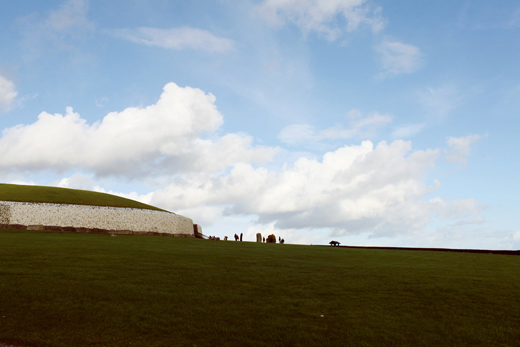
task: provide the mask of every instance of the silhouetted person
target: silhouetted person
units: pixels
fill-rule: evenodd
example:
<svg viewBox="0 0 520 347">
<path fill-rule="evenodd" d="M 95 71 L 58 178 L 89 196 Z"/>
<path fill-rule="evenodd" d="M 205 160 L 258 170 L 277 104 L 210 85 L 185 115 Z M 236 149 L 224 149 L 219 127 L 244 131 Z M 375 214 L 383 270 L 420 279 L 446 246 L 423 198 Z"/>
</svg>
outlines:
<svg viewBox="0 0 520 347">
<path fill-rule="evenodd" d="M 235 237 L 235 241 L 238 241 L 238 235 L 236 234 L 233 236 Z"/>
<path fill-rule="evenodd" d="M 243 235 L 243 233 L 241 233 L 240 236 L 240 241 L 242 241 Z"/>
<path fill-rule="evenodd" d="M 265 237 L 263 237 L 263 241 L 265 244 Z"/>
</svg>

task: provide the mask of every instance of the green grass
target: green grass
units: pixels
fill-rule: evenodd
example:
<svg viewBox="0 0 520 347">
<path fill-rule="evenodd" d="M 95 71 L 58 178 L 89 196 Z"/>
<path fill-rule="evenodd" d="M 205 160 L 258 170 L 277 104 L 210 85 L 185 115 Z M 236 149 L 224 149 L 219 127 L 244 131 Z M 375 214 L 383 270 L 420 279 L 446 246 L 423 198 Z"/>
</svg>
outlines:
<svg viewBox="0 0 520 347">
<path fill-rule="evenodd" d="M 0 342 L 28 346 L 518 346 L 520 341 L 520 258 L 516 256 L 441 252 L 353 249 L 330 247 L 248 243 L 242 242 L 146 236 L 61 233 L 56 232 L 2 230 L 0 237 Z"/>
<path fill-rule="evenodd" d="M 19 185 L 11 184 L 0 184 L 0 201 L 30 202 L 84 205 L 117 207 L 162 210 L 156 207 L 132 200 L 110 194 L 81 190 L 64 188 L 40 186 Z"/>
</svg>

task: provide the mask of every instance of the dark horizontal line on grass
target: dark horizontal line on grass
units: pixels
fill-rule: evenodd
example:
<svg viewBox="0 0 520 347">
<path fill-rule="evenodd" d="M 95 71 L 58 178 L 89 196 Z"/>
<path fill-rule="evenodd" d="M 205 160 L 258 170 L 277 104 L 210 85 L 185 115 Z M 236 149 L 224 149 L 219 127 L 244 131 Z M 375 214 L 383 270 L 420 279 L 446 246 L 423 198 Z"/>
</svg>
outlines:
<svg viewBox="0 0 520 347">
<path fill-rule="evenodd" d="M 10 224 L 0 224 L 0 230 L 9 230 L 48 231 L 66 232 L 87 233 L 103 234 L 124 235 L 135 235 L 158 236 L 184 237 L 191 238 L 197 237 L 196 235 L 183 233 L 172 233 L 148 231 L 117 230 L 113 229 L 89 228 L 82 227 L 62 226 L 34 225 Z"/>
<path fill-rule="evenodd" d="M 390 247 L 368 246 L 335 246 L 338 247 L 349 248 L 372 249 L 400 250 L 430 251 L 454 252 L 465 253 L 481 253 L 494 254 L 515 255 L 520 255 L 520 250 L 493 250 L 471 249 L 461 249 L 439 248 L 422 248 L 400 247 Z M 322 246 L 331 247 L 328 245 L 320 245 Z"/>
</svg>

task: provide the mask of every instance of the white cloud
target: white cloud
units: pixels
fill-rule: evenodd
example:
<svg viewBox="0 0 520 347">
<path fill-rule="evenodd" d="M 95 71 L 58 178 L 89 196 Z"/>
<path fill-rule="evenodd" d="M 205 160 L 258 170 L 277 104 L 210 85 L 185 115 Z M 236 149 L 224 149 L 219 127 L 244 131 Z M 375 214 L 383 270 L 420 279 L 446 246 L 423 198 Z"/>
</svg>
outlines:
<svg viewBox="0 0 520 347">
<path fill-rule="evenodd" d="M 280 26 L 288 22 L 290 22 L 298 26 L 305 35 L 313 31 L 332 41 L 336 40 L 343 33 L 343 26 L 349 33 L 355 30 L 361 25 L 367 25 L 375 32 L 379 31 L 385 26 L 385 21 L 381 16 L 379 7 L 373 10 L 369 6 L 365 4 L 366 0 L 266 0 L 255 8 L 261 16 L 272 25 Z M 347 23 L 342 24 L 343 20 Z"/>
<path fill-rule="evenodd" d="M 130 107 L 120 112 L 111 112 L 101 120 L 90 125 L 69 107 L 65 115 L 42 112 L 35 123 L 5 129 L 0 140 L 0 167 L 5 170 L 35 169 L 66 170 L 73 168 L 85 170 L 101 175 L 123 175 L 129 177 L 136 177 L 144 174 L 157 175 L 165 174 L 174 175 L 180 172 L 215 171 L 222 170 L 236 162 L 242 161 L 262 163 L 269 160 L 276 152 L 277 148 L 252 147 L 252 137 L 242 134 L 229 134 L 219 137 L 211 136 L 221 125 L 223 120 L 214 103 L 215 97 L 198 89 L 188 87 L 182 88 L 173 83 L 168 83 L 156 104 L 143 108 Z"/>
<path fill-rule="evenodd" d="M 179 209 L 172 211 L 178 214 L 185 216 L 192 216 L 194 219 L 194 223 L 205 227 L 209 227 L 219 222 L 223 219 L 223 208 L 219 206 L 211 206 L 202 205 L 183 209 Z M 153 195 L 152 198 L 153 201 Z"/>
<path fill-rule="evenodd" d="M 15 86 L 12 82 L 0 75 L 0 112 L 5 112 L 10 109 L 13 102 L 17 95 L 17 92 Z"/>
<path fill-rule="evenodd" d="M 515 231 L 511 232 L 508 232 L 507 235 L 500 240 L 501 249 L 515 250 L 520 250 L 520 231 Z"/>
<path fill-rule="evenodd" d="M 474 134 L 459 138 L 451 137 L 447 137 L 447 144 L 451 149 L 446 151 L 446 158 L 448 162 L 450 162 L 462 164 L 466 164 L 468 158 L 471 154 L 473 144 L 482 139 L 482 136 L 477 134 Z"/>
<path fill-rule="evenodd" d="M 304 143 L 313 143 L 317 141 L 317 135 L 314 127 L 308 124 L 294 124 L 286 127 L 281 130 L 278 136 L 279 139 L 283 142 L 290 145 L 296 145 Z"/>
<path fill-rule="evenodd" d="M 424 108 L 429 117 L 441 121 L 448 117 L 453 110 L 459 106 L 464 96 L 461 93 L 457 87 L 448 84 L 437 88 L 429 87 L 417 93 L 417 99 Z"/>
<path fill-rule="evenodd" d="M 36 13 L 16 19 L 23 38 L 22 43 L 25 49 L 24 54 L 25 58 L 36 58 L 40 56 L 49 48 L 62 50 L 72 53 L 72 57 L 77 60 L 88 61 L 93 58 L 88 54 L 81 54 L 76 46 L 76 41 L 86 38 L 95 31 L 95 24 L 88 20 L 88 1 L 84 0 L 67 0 L 43 19 Z"/>
<path fill-rule="evenodd" d="M 106 97 L 102 97 L 99 99 L 95 100 L 95 103 L 97 107 L 104 107 L 106 106 L 108 102 L 108 98 Z"/>
<path fill-rule="evenodd" d="M 65 177 L 56 182 L 52 183 L 49 185 L 63 188 L 67 188 L 93 191 L 115 195 L 141 202 L 149 205 L 153 195 L 153 191 L 146 194 L 139 194 L 136 192 L 124 193 L 118 192 L 111 190 L 106 190 L 102 187 L 98 183 L 95 178 L 90 175 L 85 174 L 81 173 L 75 173 L 69 177 Z"/>
<path fill-rule="evenodd" d="M 421 131 L 425 126 L 425 124 L 410 124 L 412 125 L 408 125 L 396 128 L 392 133 L 392 137 L 398 139 L 400 139 L 412 137 Z"/>
<path fill-rule="evenodd" d="M 125 193 L 117 192 L 110 190 L 107 191 L 101 188 L 95 191 L 97 191 L 110 194 L 120 196 L 129 199 L 141 202 L 146 204 L 150 204 L 151 201 L 153 196 L 153 192 L 152 192 L 145 194 L 139 194 L 136 192 Z"/>
<path fill-rule="evenodd" d="M 384 115 L 376 113 L 364 116 L 359 111 L 354 109 L 349 112 L 346 118 L 349 124 L 347 128 L 339 124 L 333 127 L 325 129 L 320 131 L 316 131 L 313 126 L 306 124 L 296 124 L 288 126 L 281 130 L 278 136 L 281 141 L 290 145 L 298 145 L 305 144 L 314 145 L 322 141 L 351 138 L 355 137 L 362 138 L 369 138 L 373 136 L 378 129 L 386 125 L 392 121 L 392 117 L 388 115 Z"/>
<path fill-rule="evenodd" d="M 506 247 L 503 248 L 507 249 L 514 250 L 520 250 L 520 231 L 510 232 L 500 243 Z"/>
<path fill-rule="evenodd" d="M 136 29 L 120 29 L 115 31 L 116 36 L 130 41 L 152 46 L 157 46 L 169 49 L 181 50 L 184 49 L 192 49 L 203 50 L 211 52 L 225 52 L 234 49 L 235 43 L 232 39 L 216 37 L 208 31 L 200 29 L 188 27 L 184 27 L 168 29 L 163 29 L 148 27 L 141 27 Z"/>
<path fill-rule="evenodd" d="M 53 11 L 46 20 L 45 23 L 46 27 L 51 28 L 56 31 L 68 31 L 74 28 L 93 29 L 94 25 L 86 18 L 88 11 L 88 0 L 69 0 L 60 5 L 57 10 Z"/>
<path fill-rule="evenodd" d="M 69 188 L 85 190 L 97 191 L 101 191 L 103 189 L 98 185 L 97 185 L 94 179 L 89 175 L 84 174 L 80 173 L 76 173 L 71 176 L 63 178 L 57 182 L 50 185 L 63 188 Z"/>
<path fill-rule="evenodd" d="M 328 237 L 328 230 L 320 230 L 322 231 L 314 230 L 290 229 L 277 229 L 274 222 L 266 225 L 254 225 L 247 228 L 244 234 L 244 239 L 249 240 L 256 240 L 256 234 L 259 233 L 266 239 L 268 235 L 274 234 L 276 236 L 277 244 L 279 241 L 279 237 L 283 238 L 286 243 L 289 242 L 292 244 L 302 244 L 306 245 L 317 244 L 322 244 L 324 239 Z"/>
<path fill-rule="evenodd" d="M 263 165 L 270 163 L 278 148 L 253 146 L 251 137 L 245 134 L 217 135 L 224 119 L 215 106 L 215 97 L 195 88 L 181 87 L 169 82 L 157 103 L 143 108 L 130 107 L 120 112 L 113 112 L 91 125 L 69 107 L 65 115 L 41 113 L 35 123 L 5 129 L 0 140 L 0 169 L 5 174 L 27 170 L 33 174 L 47 171 L 78 172 L 59 181 L 58 186 L 104 191 L 152 204 L 190 217 L 206 226 L 231 219 L 257 220 L 248 232 L 264 229 L 275 230 L 293 241 L 314 243 L 310 233 L 328 233 L 336 236 L 368 233 L 374 237 L 389 237 L 419 233 L 435 218 L 457 223 L 470 223 L 478 219 L 480 208 L 477 201 L 469 199 L 448 202 L 438 198 L 426 200 L 426 196 L 441 186 L 435 179 L 432 185 L 425 184 L 425 178 L 438 159 L 441 150 L 414 150 L 410 142 L 399 140 L 389 143 L 383 141 L 375 145 L 370 141 L 364 141 L 359 145 L 345 146 L 328 152 L 319 160 L 302 157 L 280 168 Z M 103 189 L 98 182 L 104 176 L 130 181 L 137 178 L 142 186 L 155 187 L 144 193 L 131 192 L 124 194 Z M 349 120 L 358 133 L 366 132 L 366 127 L 385 124 L 391 119 L 375 114 L 363 117 L 357 110 L 349 113 Z M 338 138 L 353 134 L 343 129 L 326 130 L 312 135 L 321 139 Z"/>
<path fill-rule="evenodd" d="M 446 219 L 458 218 L 459 219 L 454 225 L 476 224 L 483 223 L 483 218 L 477 214 L 486 207 L 474 199 L 464 199 L 453 201 L 449 203 L 438 197 L 436 197 L 429 200 L 429 203 L 434 207 L 433 209 L 441 218 Z"/>
<path fill-rule="evenodd" d="M 427 201 L 422 198 L 439 186 L 438 182 L 432 187 L 425 185 L 423 181 L 426 173 L 434 165 L 440 150 L 413 151 L 410 142 L 398 141 L 388 144 L 384 141 L 375 146 L 368 140 L 357 146 L 346 146 L 325 154 L 322 161 L 301 158 L 291 167 L 285 166 L 279 171 L 271 171 L 261 167 L 257 169 L 246 163 L 236 163 L 227 175 L 188 175 L 155 193 L 151 202 L 175 211 L 198 206 L 223 206 L 227 215 L 256 215 L 260 224 L 271 225 L 278 229 L 298 230 L 323 229 L 330 230 L 333 235 L 348 235 L 368 232 L 377 237 L 389 236 L 419 232 L 435 217 L 455 220 L 478 214 L 474 201 L 458 201 L 446 202 L 439 198 Z"/>
<path fill-rule="evenodd" d="M 379 58 L 383 69 L 381 73 L 376 76 L 377 79 L 383 79 L 402 74 L 409 74 L 418 70 L 422 65 L 422 54 L 419 48 L 412 45 L 394 41 L 384 41 L 375 47 L 380 56 Z"/>
</svg>

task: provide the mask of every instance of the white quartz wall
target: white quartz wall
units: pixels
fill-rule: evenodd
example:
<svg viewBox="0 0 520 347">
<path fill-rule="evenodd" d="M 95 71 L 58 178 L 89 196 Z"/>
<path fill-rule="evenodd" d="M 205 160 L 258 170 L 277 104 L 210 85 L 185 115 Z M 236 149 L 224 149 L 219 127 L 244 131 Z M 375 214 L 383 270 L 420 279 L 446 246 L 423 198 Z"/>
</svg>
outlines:
<svg viewBox="0 0 520 347">
<path fill-rule="evenodd" d="M 140 209 L 62 204 L 38 203 L 32 203 L 0 201 L 0 224 L 16 224 L 28 226 L 34 225 L 113 230 L 124 230 L 136 232 L 152 232 L 170 234 L 194 235 L 193 221 L 189 218 L 168 212 Z"/>
</svg>

